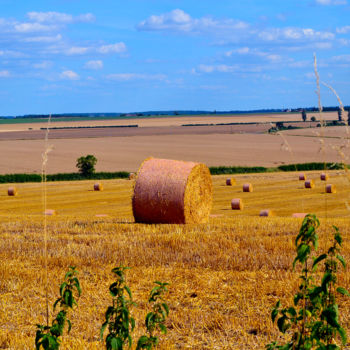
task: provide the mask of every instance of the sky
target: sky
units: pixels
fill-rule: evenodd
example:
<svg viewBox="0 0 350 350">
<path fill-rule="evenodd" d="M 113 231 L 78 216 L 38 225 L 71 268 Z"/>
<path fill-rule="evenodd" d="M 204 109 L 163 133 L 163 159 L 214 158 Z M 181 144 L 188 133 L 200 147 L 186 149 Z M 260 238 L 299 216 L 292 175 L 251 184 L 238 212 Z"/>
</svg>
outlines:
<svg viewBox="0 0 350 350">
<path fill-rule="evenodd" d="M 316 85 L 313 62 L 315 53 L 321 82 L 331 85 L 335 89 L 345 105 L 349 105 L 350 71 L 350 0 L 167 0 L 0 0 L 0 116 L 57 113 L 131 112 L 155 110 L 201 110 L 216 111 L 306 107 L 317 105 Z M 321 84 L 322 104 L 328 106 L 337 106 L 337 99 L 330 89 Z"/>
</svg>

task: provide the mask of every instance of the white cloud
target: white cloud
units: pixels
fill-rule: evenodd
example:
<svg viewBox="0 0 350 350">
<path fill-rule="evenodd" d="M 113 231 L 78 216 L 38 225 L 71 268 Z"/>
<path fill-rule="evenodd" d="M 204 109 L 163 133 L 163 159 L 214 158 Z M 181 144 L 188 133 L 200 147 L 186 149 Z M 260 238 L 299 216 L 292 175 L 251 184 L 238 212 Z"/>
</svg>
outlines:
<svg viewBox="0 0 350 350">
<path fill-rule="evenodd" d="M 198 69 L 194 70 L 194 72 L 209 73 L 217 72 L 226 73 L 230 73 L 239 70 L 239 66 L 237 65 L 227 65 L 223 64 L 219 65 L 206 65 L 202 64 L 198 66 Z"/>
<path fill-rule="evenodd" d="M 65 49 L 65 54 L 70 55 L 80 55 L 84 54 L 88 52 L 89 48 L 85 47 L 72 47 L 70 48 L 66 50 Z"/>
<path fill-rule="evenodd" d="M 84 68 L 98 70 L 98 69 L 102 69 L 103 67 L 103 62 L 100 60 L 93 60 L 86 62 L 84 66 Z"/>
<path fill-rule="evenodd" d="M 121 42 L 117 43 L 108 45 L 104 45 L 98 48 L 97 51 L 103 54 L 112 53 L 122 53 L 126 51 L 126 46 L 124 42 Z"/>
<path fill-rule="evenodd" d="M 280 41 L 287 40 L 296 41 L 319 40 L 332 40 L 336 37 L 333 33 L 326 31 L 316 31 L 310 28 L 305 28 L 289 27 L 287 28 L 274 28 L 268 29 L 258 33 L 258 37 L 265 41 Z"/>
<path fill-rule="evenodd" d="M 8 76 L 10 76 L 10 72 L 7 70 L 4 70 L 0 71 L 0 78 L 10 77 Z"/>
<path fill-rule="evenodd" d="M 34 12 L 29 12 L 27 13 L 27 17 L 31 20 L 35 22 L 46 23 L 61 23 L 84 22 L 91 22 L 95 20 L 95 19 L 94 15 L 90 13 L 84 14 L 78 16 L 74 16 L 70 14 L 63 13 L 57 12 L 38 12 L 32 11 Z"/>
<path fill-rule="evenodd" d="M 206 32 L 214 29 L 229 30 L 239 30 L 248 28 L 250 26 L 245 22 L 231 19 L 223 20 L 215 20 L 211 17 L 193 18 L 181 9 L 175 9 L 173 11 L 159 15 L 153 15 L 138 24 L 137 28 L 140 30 L 151 31 L 165 31 L 163 30 L 186 32 Z"/>
<path fill-rule="evenodd" d="M 26 42 L 40 42 L 44 43 L 55 42 L 62 40 L 62 35 L 58 34 L 54 36 L 40 36 L 24 38 L 23 41 Z"/>
<path fill-rule="evenodd" d="M 322 5 L 346 5 L 347 3 L 347 1 L 345 0 L 316 0 L 316 3 Z"/>
<path fill-rule="evenodd" d="M 348 25 L 345 26 L 336 28 L 336 32 L 340 34 L 346 34 L 350 32 L 350 26 Z"/>
<path fill-rule="evenodd" d="M 65 70 L 67 71 L 63 71 L 60 75 L 61 80 L 62 79 L 69 80 L 79 80 L 80 77 L 79 76 L 77 73 L 71 70 Z"/>
<path fill-rule="evenodd" d="M 23 23 L 15 24 L 14 26 L 14 30 L 17 32 L 23 33 L 38 32 L 45 32 L 50 31 L 57 30 L 57 27 L 52 25 L 46 25 L 39 23 L 32 23 L 26 22 L 28 23 Z"/>
<path fill-rule="evenodd" d="M 37 69 L 47 69 L 49 68 L 54 64 L 50 61 L 41 61 L 43 62 L 33 64 L 33 67 Z"/>
<path fill-rule="evenodd" d="M 162 74 L 153 74 L 155 75 L 148 74 L 128 73 L 120 73 L 116 74 L 111 74 L 106 77 L 111 80 L 122 81 L 141 80 L 157 80 L 162 81 L 166 79 L 166 76 Z"/>
</svg>

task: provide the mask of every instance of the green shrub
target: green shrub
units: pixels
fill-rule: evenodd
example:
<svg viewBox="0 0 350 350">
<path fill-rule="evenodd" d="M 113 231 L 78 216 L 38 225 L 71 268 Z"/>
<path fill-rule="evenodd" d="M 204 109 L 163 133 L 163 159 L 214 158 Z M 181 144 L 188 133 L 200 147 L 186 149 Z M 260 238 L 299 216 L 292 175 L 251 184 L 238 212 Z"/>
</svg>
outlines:
<svg viewBox="0 0 350 350">
<path fill-rule="evenodd" d="M 296 255 L 293 264 L 293 271 L 297 263 L 301 265 L 300 285 L 294 297 L 293 306 L 282 308 L 279 300 L 271 312 L 272 321 L 276 322 L 280 332 L 290 334 L 290 339 L 284 345 L 280 345 L 275 341 L 265 346 L 267 350 L 273 350 L 277 349 L 284 350 L 339 350 L 343 348 L 336 344 L 340 342 L 344 346 L 347 340 L 346 332 L 341 326 L 339 320 L 339 310 L 336 301 L 336 294 L 350 296 L 349 292 L 342 287 L 337 287 L 338 262 L 345 268 L 346 264 L 340 253 L 342 242 L 342 238 L 337 227 L 334 226 L 334 239 L 333 244 L 326 253 L 314 257 L 312 253 L 317 250 L 318 240 L 316 230 L 319 226 L 319 222 L 315 215 L 308 214 L 304 220 L 295 241 Z M 318 285 L 314 283 L 317 276 L 317 269 L 321 262 L 323 266 L 323 274 Z"/>
<path fill-rule="evenodd" d="M 37 324 L 37 329 L 35 341 L 36 350 L 44 349 L 45 350 L 55 350 L 59 349 L 60 343 L 60 338 L 63 334 L 66 323 L 68 324 L 68 334 L 70 331 L 72 326 L 71 322 L 67 317 L 69 309 L 73 309 L 77 304 L 76 298 L 79 298 L 81 294 L 81 289 L 77 274 L 75 267 L 70 267 L 66 274 L 63 282 L 60 287 L 60 297 L 55 302 L 53 306 L 54 310 L 59 303 L 60 307 L 60 310 L 53 321 L 51 326 L 49 325 L 43 325 Z"/>
</svg>

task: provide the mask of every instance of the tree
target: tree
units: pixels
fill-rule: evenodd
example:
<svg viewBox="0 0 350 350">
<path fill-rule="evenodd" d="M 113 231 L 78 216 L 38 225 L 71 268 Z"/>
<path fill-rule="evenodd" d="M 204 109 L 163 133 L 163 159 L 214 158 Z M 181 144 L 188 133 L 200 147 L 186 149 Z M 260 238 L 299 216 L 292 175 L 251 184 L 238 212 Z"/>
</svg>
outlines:
<svg viewBox="0 0 350 350">
<path fill-rule="evenodd" d="M 312 122 L 315 122 L 316 121 L 316 117 L 314 116 L 312 116 L 311 119 Z"/>
<path fill-rule="evenodd" d="M 79 170 L 79 173 L 84 176 L 86 177 L 92 175 L 95 171 L 94 165 L 95 166 L 97 162 L 97 158 L 93 155 L 86 155 L 88 156 L 83 156 L 77 159 L 77 161 L 76 165 Z"/>
<path fill-rule="evenodd" d="M 307 119 L 307 115 L 305 109 L 303 109 L 302 112 L 302 120 L 305 122 Z"/>
<path fill-rule="evenodd" d="M 342 119 L 342 109 L 338 109 L 338 119 L 341 123 Z"/>
</svg>

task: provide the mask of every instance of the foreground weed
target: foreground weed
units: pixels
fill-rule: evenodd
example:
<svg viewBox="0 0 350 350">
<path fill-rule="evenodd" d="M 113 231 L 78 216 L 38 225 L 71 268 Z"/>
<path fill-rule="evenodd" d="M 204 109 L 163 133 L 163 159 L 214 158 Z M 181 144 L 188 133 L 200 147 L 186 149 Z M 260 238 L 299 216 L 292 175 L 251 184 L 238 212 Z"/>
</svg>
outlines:
<svg viewBox="0 0 350 350">
<path fill-rule="evenodd" d="M 37 324 L 37 329 L 35 341 L 35 345 L 37 350 L 41 349 L 41 347 L 45 350 L 54 350 L 59 349 L 60 343 L 60 338 L 63 334 L 64 328 L 67 321 L 68 327 L 68 334 L 70 331 L 72 326 L 71 322 L 67 317 L 69 309 L 73 309 L 76 304 L 77 306 L 77 298 L 79 298 L 81 294 L 81 289 L 77 274 L 75 267 L 70 267 L 65 276 L 64 281 L 60 286 L 60 296 L 54 303 L 53 307 L 54 311 L 56 307 L 59 303 L 60 310 L 50 326 Z"/>
<path fill-rule="evenodd" d="M 157 284 L 150 292 L 149 302 L 152 306 L 152 311 L 148 313 L 145 319 L 145 324 L 147 331 L 148 335 L 144 335 L 140 337 L 138 341 L 136 350 L 145 349 L 149 350 L 158 344 L 159 340 L 155 333 L 158 330 L 164 334 L 168 333 L 165 323 L 167 317 L 169 313 L 168 305 L 164 302 L 163 295 L 167 291 L 167 287 L 168 283 L 164 283 L 157 281 L 153 283 Z"/>
<path fill-rule="evenodd" d="M 111 270 L 116 276 L 116 281 L 110 285 L 109 290 L 113 298 L 112 302 L 112 306 L 109 306 L 105 314 L 105 321 L 101 327 L 100 336 L 103 340 L 103 335 L 107 325 L 109 332 L 106 338 L 106 350 L 123 349 L 124 344 L 128 343 L 129 349 L 132 344 L 132 339 L 131 334 L 135 326 L 135 321 L 133 317 L 131 317 L 130 310 L 131 306 L 135 305 L 132 299 L 132 294 L 129 288 L 125 283 L 125 277 L 124 272 L 129 268 L 122 265 Z"/>
<path fill-rule="evenodd" d="M 345 269 L 346 263 L 340 253 L 342 242 L 342 238 L 337 227 L 333 226 L 335 231 L 333 245 L 329 248 L 327 252 L 316 257 L 311 256 L 312 250 L 317 250 L 318 237 L 316 233 L 319 222 L 315 215 L 308 215 L 305 217 L 295 242 L 297 255 L 293 263 L 293 270 L 297 263 L 302 264 L 302 274 L 299 276 L 301 281 L 298 292 L 294 295 L 294 306 L 282 308 L 279 300 L 272 311 L 271 318 L 274 323 L 277 318 L 277 324 L 279 331 L 285 334 L 287 330 L 291 330 L 291 340 L 284 345 L 278 345 L 276 341 L 271 343 L 266 346 L 267 350 L 281 349 L 282 350 L 305 350 L 309 349 L 324 350 L 335 350 L 342 349 L 337 345 L 337 341 L 340 337 L 341 344 L 345 345 L 347 340 L 346 333 L 339 323 L 339 313 L 338 306 L 336 302 L 336 293 L 341 294 L 346 296 L 350 296 L 349 292 L 345 289 L 341 287 L 336 288 L 338 267 L 339 261 Z M 319 285 L 314 284 L 314 275 L 318 266 L 323 261 L 324 271 Z"/>
</svg>

